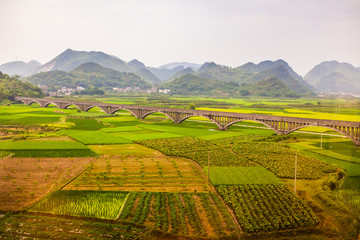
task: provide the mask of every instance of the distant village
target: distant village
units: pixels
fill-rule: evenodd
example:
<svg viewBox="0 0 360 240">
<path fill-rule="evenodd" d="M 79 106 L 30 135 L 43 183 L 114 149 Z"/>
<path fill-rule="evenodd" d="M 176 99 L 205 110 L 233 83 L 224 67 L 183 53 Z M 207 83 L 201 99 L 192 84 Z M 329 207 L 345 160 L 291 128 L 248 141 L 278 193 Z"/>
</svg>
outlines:
<svg viewBox="0 0 360 240">
<path fill-rule="evenodd" d="M 149 89 L 144 90 L 139 88 L 140 87 L 131 87 L 121 88 L 113 87 L 112 90 L 115 93 L 128 93 L 132 92 L 134 93 L 155 94 L 159 93 L 164 94 L 168 94 L 170 93 L 170 89 L 158 89 L 157 87 L 153 87 Z M 48 90 L 47 86 L 43 85 L 38 85 L 42 90 L 45 93 L 50 95 L 48 96 L 67 96 L 72 94 L 76 92 L 80 92 L 84 90 L 86 89 L 80 86 L 79 86 L 75 88 L 62 87 L 62 88 L 56 91 L 48 91 Z"/>
</svg>

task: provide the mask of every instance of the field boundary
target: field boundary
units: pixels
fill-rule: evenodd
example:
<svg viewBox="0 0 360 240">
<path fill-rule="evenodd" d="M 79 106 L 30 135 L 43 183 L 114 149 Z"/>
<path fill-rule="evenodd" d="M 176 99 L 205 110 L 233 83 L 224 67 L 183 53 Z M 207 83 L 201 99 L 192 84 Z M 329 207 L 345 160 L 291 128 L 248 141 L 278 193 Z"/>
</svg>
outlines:
<svg viewBox="0 0 360 240">
<path fill-rule="evenodd" d="M 236 227 L 239 230 L 234 233 L 237 235 L 238 239 L 241 239 L 241 235 L 243 232 L 241 227 L 237 220 L 235 215 L 233 212 L 218 193 L 215 188 L 205 174 L 201 166 L 197 163 L 191 159 L 189 160 L 197 167 L 201 174 L 206 180 L 207 183 L 210 188 L 211 192 L 215 194 L 221 201 L 222 203 L 227 209 L 234 222 Z"/>
<path fill-rule="evenodd" d="M 130 193 L 129 191 L 126 197 L 120 210 L 118 215 L 116 216 L 115 220 L 118 220 L 119 219 L 121 214 L 128 199 L 130 194 Z"/>
</svg>

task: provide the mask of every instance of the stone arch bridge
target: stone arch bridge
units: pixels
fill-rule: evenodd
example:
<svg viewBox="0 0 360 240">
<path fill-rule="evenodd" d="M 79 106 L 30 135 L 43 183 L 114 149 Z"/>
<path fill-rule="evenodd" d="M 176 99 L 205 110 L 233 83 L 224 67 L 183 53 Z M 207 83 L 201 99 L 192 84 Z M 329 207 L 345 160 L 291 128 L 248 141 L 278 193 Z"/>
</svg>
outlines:
<svg viewBox="0 0 360 240">
<path fill-rule="evenodd" d="M 38 98 L 17 97 L 14 99 L 30 106 L 33 103 L 37 103 L 42 107 L 46 107 L 52 103 L 62 110 L 74 105 L 82 111 L 87 111 L 92 108 L 97 107 L 101 109 L 108 114 L 113 114 L 117 111 L 122 110 L 128 111 L 137 118 L 142 119 L 153 113 L 161 113 L 167 116 L 175 123 L 180 123 L 189 118 L 195 116 L 200 116 L 208 119 L 218 126 L 219 130 L 224 130 L 235 123 L 247 120 L 258 122 L 270 128 L 276 133 L 280 135 L 286 135 L 301 128 L 312 126 L 316 126 L 323 127 L 334 130 L 344 135 L 351 140 L 358 146 L 360 145 L 360 122 L 346 121 L 330 120 L 303 118 L 266 115 L 260 114 L 251 114 L 224 112 L 197 110 L 170 108 L 116 104 L 96 102 L 88 102 L 67 100 Z"/>
</svg>

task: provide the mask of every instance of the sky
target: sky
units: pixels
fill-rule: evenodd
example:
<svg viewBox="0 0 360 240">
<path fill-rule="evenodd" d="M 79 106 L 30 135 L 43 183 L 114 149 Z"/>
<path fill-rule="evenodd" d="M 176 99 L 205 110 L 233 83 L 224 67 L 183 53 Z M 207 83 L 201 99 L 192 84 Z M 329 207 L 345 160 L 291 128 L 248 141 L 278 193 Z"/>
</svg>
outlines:
<svg viewBox="0 0 360 240">
<path fill-rule="evenodd" d="M 335 60 L 348 63 L 360 68 L 360 0 L 354 0 L 180 0 L 30 0 L 0 0 L 0 64 L 12 61 L 19 60 L 27 62 L 34 59 L 44 64 L 69 48 L 80 51 L 100 51 L 116 56 L 125 61 L 137 59 L 149 66 L 155 67 L 172 62 L 183 61 L 201 64 L 207 61 L 213 61 L 219 64 L 234 67 L 250 62 L 258 63 L 262 61 L 283 59 L 298 73 L 304 76 L 311 68 L 324 61 Z"/>
</svg>

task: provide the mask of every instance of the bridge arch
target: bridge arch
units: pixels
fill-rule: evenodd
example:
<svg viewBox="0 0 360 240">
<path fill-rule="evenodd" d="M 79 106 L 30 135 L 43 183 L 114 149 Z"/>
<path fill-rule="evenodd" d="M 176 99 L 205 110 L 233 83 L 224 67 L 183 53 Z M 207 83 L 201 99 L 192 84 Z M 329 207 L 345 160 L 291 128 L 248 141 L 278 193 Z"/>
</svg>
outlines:
<svg viewBox="0 0 360 240">
<path fill-rule="evenodd" d="M 240 122 L 246 121 L 250 121 L 259 123 L 267 127 L 271 130 L 275 132 L 276 133 L 278 132 L 269 124 L 263 121 L 257 120 L 256 120 L 241 119 L 231 122 L 225 126 L 225 130 L 226 129 L 232 125 L 233 125 Z"/>
<path fill-rule="evenodd" d="M 148 116 L 155 113 L 159 113 L 163 115 L 164 115 L 170 119 L 175 123 L 176 123 L 176 120 L 171 116 L 165 112 L 161 111 L 152 111 L 150 112 L 149 112 L 143 115 L 142 117 L 143 119 Z"/>
<path fill-rule="evenodd" d="M 60 108 L 58 104 L 54 102 L 49 102 L 45 104 L 44 103 L 44 107 L 47 107 L 51 104 L 55 105 L 57 108 Z"/>
<path fill-rule="evenodd" d="M 105 110 L 100 106 L 94 105 L 90 105 L 92 106 L 86 106 L 83 111 L 86 112 L 87 112 L 91 109 L 93 108 L 97 108 L 102 109 L 100 110 L 106 113 L 108 112 Z M 82 109 L 80 108 L 79 108 L 80 110 Z"/>
<path fill-rule="evenodd" d="M 23 102 L 26 104 L 30 106 L 31 104 L 36 103 L 40 105 L 41 107 L 42 105 L 39 101 L 33 100 L 27 103 Z"/>
<path fill-rule="evenodd" d="M 311 127 L 320 127 L 329 129 L 339 133 L 344 136 L 348 138 L 353 141 L 355 139 L 352 139 L 350 135 L 348 135 L 342 131 L 336 128 L 335 128 L 328 126 L 322 126 L 312 125 L 311 124 L 307 125 L 299 126 L 290 130 L 286 133 L 286 135 L 298 130 L 302 128 Z"/>
<path fill-rule="evenodd" d="M 215 124 L 219 129 L 220 130 L 224 130 L 223 126 L 213 119 L 212 119 L 209 117 L 205 115 L 189 115 L 191 116 L 186 116 L 180 119 L 177 123 L 181 123 L 188 119 L 192 117 L 202 117 L 208 119 L 210 122 Z"/>
</svg>

